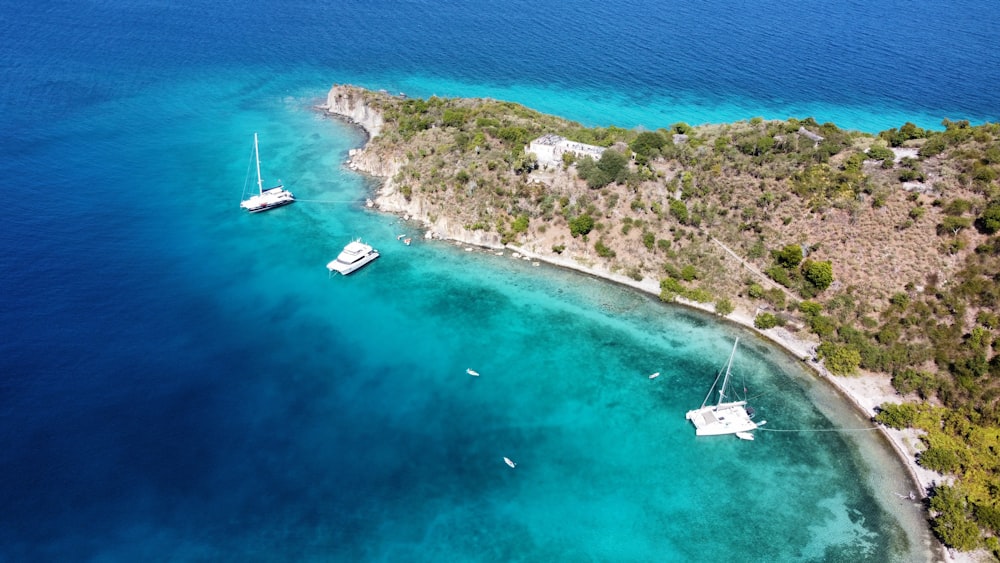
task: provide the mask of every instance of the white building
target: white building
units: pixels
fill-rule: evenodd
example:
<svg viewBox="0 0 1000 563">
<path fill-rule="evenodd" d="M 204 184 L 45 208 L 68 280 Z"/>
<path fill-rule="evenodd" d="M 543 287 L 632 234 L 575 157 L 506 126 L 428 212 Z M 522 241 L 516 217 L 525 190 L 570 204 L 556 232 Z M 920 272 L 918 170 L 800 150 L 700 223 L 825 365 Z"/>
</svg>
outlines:
<svg viewBox="0 0 1000 563">
<path fill-rule="evenodd" d="M 547 134 L 530 142 L 524 151 L 536 154 L 539 164 L 561 163 L 563 153 L 569 152 L 580 158 L 584 156 L 588 156 L 599 160 L 606 148 L 572 141 L 555 134 Z"/>
</svg>

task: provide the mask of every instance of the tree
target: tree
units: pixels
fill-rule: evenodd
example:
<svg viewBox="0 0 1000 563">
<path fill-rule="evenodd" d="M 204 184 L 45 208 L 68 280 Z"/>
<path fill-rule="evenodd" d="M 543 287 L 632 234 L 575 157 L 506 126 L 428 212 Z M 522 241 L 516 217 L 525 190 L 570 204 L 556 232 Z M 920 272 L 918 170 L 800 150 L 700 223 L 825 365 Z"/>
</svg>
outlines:
<svg viewBox="0 0 1000 563">
<path fill-rule="evenodd" d="M 623 153 L 610 149 L 606 149 L 603 153 L 597 163 L 597 167 L 604 172 L 611 180 L 619 182 L 624 180 L 623 172 L 627 172 L 628 166 L 628 159 Z"/>
<path fill-rule="evenodd" d="M 937 228 L 938 235 L 949 234 L 956 236 L 963 230 L 970 227 L 972 224 L 972 219 L 965 217 L 945 216 Z"/>
<path fill-rule="evenodd" d="M 956 549 L 968 551 L 977 548 L 980 543 L 980 534 L 977 525 L 971 520 L 968 502 L 964 493 L 956 487 L 943 485 L 935 488 L 934 493 L 930 501 L 930 509 L 937 514 L 934 518 L 932 524 L 932 529 L 945 544 Z"/>
<path fill-rule="evenodd" d="M 523 233 L 527 231 L 529 224 L 529 218 L 526 214 L 521 214 L 513 223 L 511 229 L 514 233 Z"/>
<path fill-rule="evenodd" d="M 571 234 L 574 238 L 581 235 L 587 235 L 594 227 L 595 223 L 593 218 L 588 214 L 582 214 L 570 220 L 569 225 Z"/>
<path fill-rule="evenodd" d="M 680 273 L 683 280 L 689 282 L 695 280 L 698 276 L 696 268 L 692 265 L 688 264 L 683 267 L 682 268 Z"/>
<path fill-rule="evenodd" d="M 874 145 L 868 149 L 867 154 L 869 159 L 885 161 L 887 159 L 893 159 L 895 155 L 892 150 L 887 147 L 880 145 Z"/>
<path fill-rule="evenodd" d="M 807 300 L 799 303 L 798 309 L 808 317 L 812 317 L 816 316 L 820 314 L 822 310 L 822 304 L 812 301 Z"/>
<path fill-rule="evenodd" d="M 612 258 L 616 256 L 616 253 L 609 247 L 605 244 L 603 240 L 596 241 L 594 246 L 598 256 L 605 258 Z"/>
<path fill-rule="evenodd" d="M 714 309 L 716 313 L 722 316 L 727 316 L 732 313 L 735 309 L 731 301 L 727 298 L 721 298 L 715 302 Z"/>
<path fill-rule="evenodd" d="M 686 123 L 682 122 L 678 122 L 670 126 L 675 133 L 680 134 L 687 134 L 692 131 L 692 127 Z"/>
<path fill-rule="evenodd" d="M 794 244 L 790 244 L 775 253 L 775 258 L 779 265 L 789 269 L 798 267 L 803 259 L 803 252 L 801 246 Z"/>
<path fill-rule="evenodd" d="M 449 127 L 461 127 L 466 121 L 469 111 L 463 108 L 448 108 L 444 110 L 442 118 L 442 125 Z"/>
<path fill-rule="evenodd" d="M 667 144 L 667 140 L 659 132 L 641 132 L 632 143 L 628 147 L 635 153 L 643 157 L 648 158 L 658 152 L 660 148 Z"/>
<path fill-rule="evenodd" d="M 596 163 L 591 157 L 584 157 L 578 162 L 577 171 L 580 177 L 587 181 L 588 187 L 595 189 L 601 188 L 614 181 L 622 182 L 626 179 L 628 168 L 628 158 L 623 154 L 617 151 L 606 149 Z"/>
<path fill-rule="evenodd" d="M 987 234 L 993 234 L 1000 231 L 1000 203 L 991 203 L 976 220 L 976 225 L 979 230 Z"/>
<path fill-rule="evenodd" d="M 779 326 L 779 319 L 774 314 L 765 312 L 757 315 L 754 319 L 754 326 L 759 329 L 764 330 Z"/>
<path fill-rule="evenodd" d="M 824 359 L 824 365 L 833 373 L 839 375 L 847 375 L 855 372 L 860 365 L 861 361 L 861 356 L 859 351 L 849 346 L 835 344 L 828 342 L 824 342 L 817 349 L 818 355 Z"/>
<path fill-rule="evenodd" d="M 920 148 L 918 154 L 925 158 L 938 155 L 945 150 L 947 143 L 944 137 L 940 135 L 929 138 Z"/>
<path fill-rule="evenodd" d="M 680 200 L 675 199 L 670 201 L 670 214 L 676 218 L 681 224 L 685 224 L 688 222 L 689 218 L 688 208 L 684 202 Z"/>
<path fill-rule="evenodd" d="M 894 403 L 885 403 L 879 407 L 879 411 L 875 418 L 877 422 L 895 429 L 904 429 L 913 426 L 918 414 L 918 410 L 915 404 L 909 403 L 896 404 Z"/>
<path fill-rule="evenodd" d="M 822 291 L 826 289 L 832 284 L 833 280 L 832 264 L 828 261 L 820 261 L 806 260 L 802 266 L 802 273 L 806 280 L 818 290 Z"/>
<path fill-rule="evenodd" d="M 918 461 L 921 466 L 940 473 L 953 473 L 960 469 L 961 466 L 959 457 L 953 449 L 932 446 L 920 454 Z"/>
<path fill-rule="evenodd" d="M 647 249 L 651 251 L 654 249 L 655 241 L 655 234 L 651 231 L 644 231 L 642 237 L 643 244 Z"/>
<path fill-rule="evenodd" d="M 504 141 L 510 146 L 514 147 L 517 150 L 523 150 L 523 145 L 527 144 L 531 137 L 531 134 L 523 127 L 504 127 L 496 130 L 496 136 Z"/>
<path fill-rule="evenodd" d="M 671 277 L 668 277 L 661 279 L 660 284 L 661 291 L 659 296 L 662 301 L 667 302 L 671 302 L 679 295 L 684 293 L 685 289 L 679 281 Z"/>
<path fill-rule="evenodd" d="M 973 207 L 973 202 L 967 199 L 961 198 L 956 198 L 951 200 L 941 208 L 946 215 L 953 216 L 961 216 L 970 211 Z"/>
</svg>

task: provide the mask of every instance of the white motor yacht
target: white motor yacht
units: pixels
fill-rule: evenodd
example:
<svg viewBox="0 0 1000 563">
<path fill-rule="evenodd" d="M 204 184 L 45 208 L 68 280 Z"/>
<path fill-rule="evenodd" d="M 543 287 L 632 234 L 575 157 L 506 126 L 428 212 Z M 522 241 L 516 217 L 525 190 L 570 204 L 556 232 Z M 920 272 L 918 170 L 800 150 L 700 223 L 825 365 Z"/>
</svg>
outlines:
<svg viewBox="0 0 1000 563">
<path fill-rule="evenodd" d="M 357 270 L 376 259 L 380 256 L 379 252 L 371 246 L 364 243 L 360 240 L 354 240 L 347 244 L 336 259 L 327 264 L 327 268 L 331 273 L 338 272 L 343 275 L 347 275 Z"/>
</svg>

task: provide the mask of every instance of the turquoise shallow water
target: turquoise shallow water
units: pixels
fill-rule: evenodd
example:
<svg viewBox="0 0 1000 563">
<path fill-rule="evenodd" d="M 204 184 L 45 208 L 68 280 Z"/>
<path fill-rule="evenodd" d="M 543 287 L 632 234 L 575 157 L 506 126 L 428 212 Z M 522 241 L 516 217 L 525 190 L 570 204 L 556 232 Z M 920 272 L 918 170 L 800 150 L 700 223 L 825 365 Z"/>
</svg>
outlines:
<svg viewBox="0 0 1000 563">
<path fill-rule="evenodd" d="M 737 335 L 743 338 L 737 362 L 760 414 L 775 429 L 860 428 L 867 425 L 794 360 L 737 328 L 585 276 L 418 238 L 410 248 L 395 241 L 398 233 L 420 234 L 414 225 L 363 209 L 372 184 L 342 167 L 348 150 L 364 142 L 361 132 L 314 111 L 331 83 L 351 82 L 417 95 L 493 96 L 596 125 L 655 126 L 803 113 L 865 130 L 898 125 L 907 118 L 931 126 L 944 116 L 986 119 L 996 115 L 994 101 L 983 94 L 997 72 L 979 14 L 992 6 L 965 2 L 948 12 L 956 30 L 947 48 L 906 39 L 885 43 L 876 19 L 850 19 L 866 6 L 815 7 L 791 34 L 772 5 L 671 4 L 673 17 L 643 17 L 642 2 L 615 8 L 589 3 L 576 13 L 536 4 L 550 18 L 495 25 L 523 3 L 430 4 L 428 2 L 306 4 L 7 3 L 1 105 L 8 125 L 0 134 L 8 196 L 0 210 L 0 359 L 0 560 L 413 560 L 552 560 L 693 561 L 734 553 L 753 561 L 907 561 L 924 559 L 927 534 L 917 510 L 894 496 L 910 487 L 882 443 L 867 433 L 759 433 L 756 442 L 696 438 L 682 414 L 700 402 Z M 260 132 L 264 175 L 282 180 L 302 201 L 262 215 L 244 216 L 237 207 L 252 132 Z M 330 279 L 323 265 L 357 235 L 377 245 L 384 257 L 353 276 Z M 854 55 L 851 65 L 828 64 L 828 54 L 847 48 L 840 38 L 852 38 L 850 55 L 874 50 L 893 62 L 919 48 L 927 64 L 894 65 Z M 630 50 L 602 21 L 618 21 L 649 41 Z M 902 14 L 885 29 L 942 13 L 932 2 Z M 781 55 L 720 57 L 750 44 Z M 933 83 L 973 75 L 962 89 L 933 87 Z M 685 56 L 684 46 L 700 42 L 708 56 Z M 774 17 L 746 18 L 754 8 Z"/>
<path fill-rule="evenodd" d="M 51 227 L 37 241 L 36 264 L 5 273 L 12 286 L 44 288 L 54 297 L 20 323 L 49 326 L 49 337 L 26 340 L 5 386 L 7 501 L 19 518 L 6 520 L 3 546 L 13 559 L 83 557 L 106 560 L 150 558 L 377 560 L 701 560 L 706 552 L 745 552 L 750 560 L 906 560 L 910 543 L 898 518 L 879 504 L 874 484 L 857 484 L 873 471 L 858 447 L 839 434 L 760 434 L 755 443 L 695 437 L 682 413 L 699 404 L 737 335 L 743 335 L 738 364 L 762 417 L 783 428 L 832 427 L 811 401 L 836 399 L 783 355 L 739 330 L 589 277 L 419 238 L 409 248 L 396 241 L 397 233 L 418 233 L 413 225 L 363 209 L 368 183 L 341 167 L 348 149 L 364 141 L 359 131 L 313 111 L 313 97 L 269 86 L 247 92 L 240 82 L 199 82 L 114 104 L 125 124 L 155 105 L 167 113 L 155 138 L 124 146 L 117 130 L 101 134 L 104 106 L 79 116 L 79 128 L 99 133 L 87 157 L 113 163 L 91 184 L 98 195 L 130 182 L 143 169 L 144 185 L 157 199 L 109 197 L 115 206 L 94 205 L 85 231 L 78 226 Z M 261 132 L 264 174 L 277 169 L 303 202 L 262 215 L 242 215 L 235 204 L 248 153 L 247 127 Z M 384 257 L 353 276 L 330 278 L 323 266 L 344 243 L 359 234 L 378 245 Z M 171 192 L 178 186 L 224 186 L 192 202 Z M 103 252 L 69 255 L 78 236 Z M 66 226 L 78 210 L 36 219 Z M 51 140 L 57 153 L 76 145 L 73 134 Z M 153 149 L 165 156 L 154 164 L 144 156 Z M 502 456 L 518 461 L 510 471 Z"/>
</svg>

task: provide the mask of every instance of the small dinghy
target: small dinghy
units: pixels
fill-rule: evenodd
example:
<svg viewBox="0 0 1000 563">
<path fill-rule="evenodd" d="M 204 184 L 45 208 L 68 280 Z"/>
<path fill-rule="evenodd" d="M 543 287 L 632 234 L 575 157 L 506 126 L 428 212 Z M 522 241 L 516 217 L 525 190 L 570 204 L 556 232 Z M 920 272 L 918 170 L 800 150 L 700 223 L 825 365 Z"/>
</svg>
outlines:
<svg viewBox="0 0 1000 563">
<path fill-rule="evenodd" d="M 516 467 L 516 463 L 511 460 L 510 458 L 506 457 L 503 458 L 505 462 L 509 467 L 514 468 Z"/>
<path fill-rule="evenodd" d="M 466 373 L 467 371 L 467 374 L 478 377 L 480 375 L 479 372 L 476 371 L 470 368 L 467 368 Z"/>
<path fill-rule="evenodd" d="M 736 437 L 742 440 L 745 440 L 752 441 L 755 439 L 753 434 L 750 432 L 738 432 L 734 434 L 736 435 Z"/>
<path fill-rule="evenodd" d="M 659 376 L 660 374 L 660 372 L 656 372 L 648 376 L 649 379 L 653 379 Z"/>
</svg>

